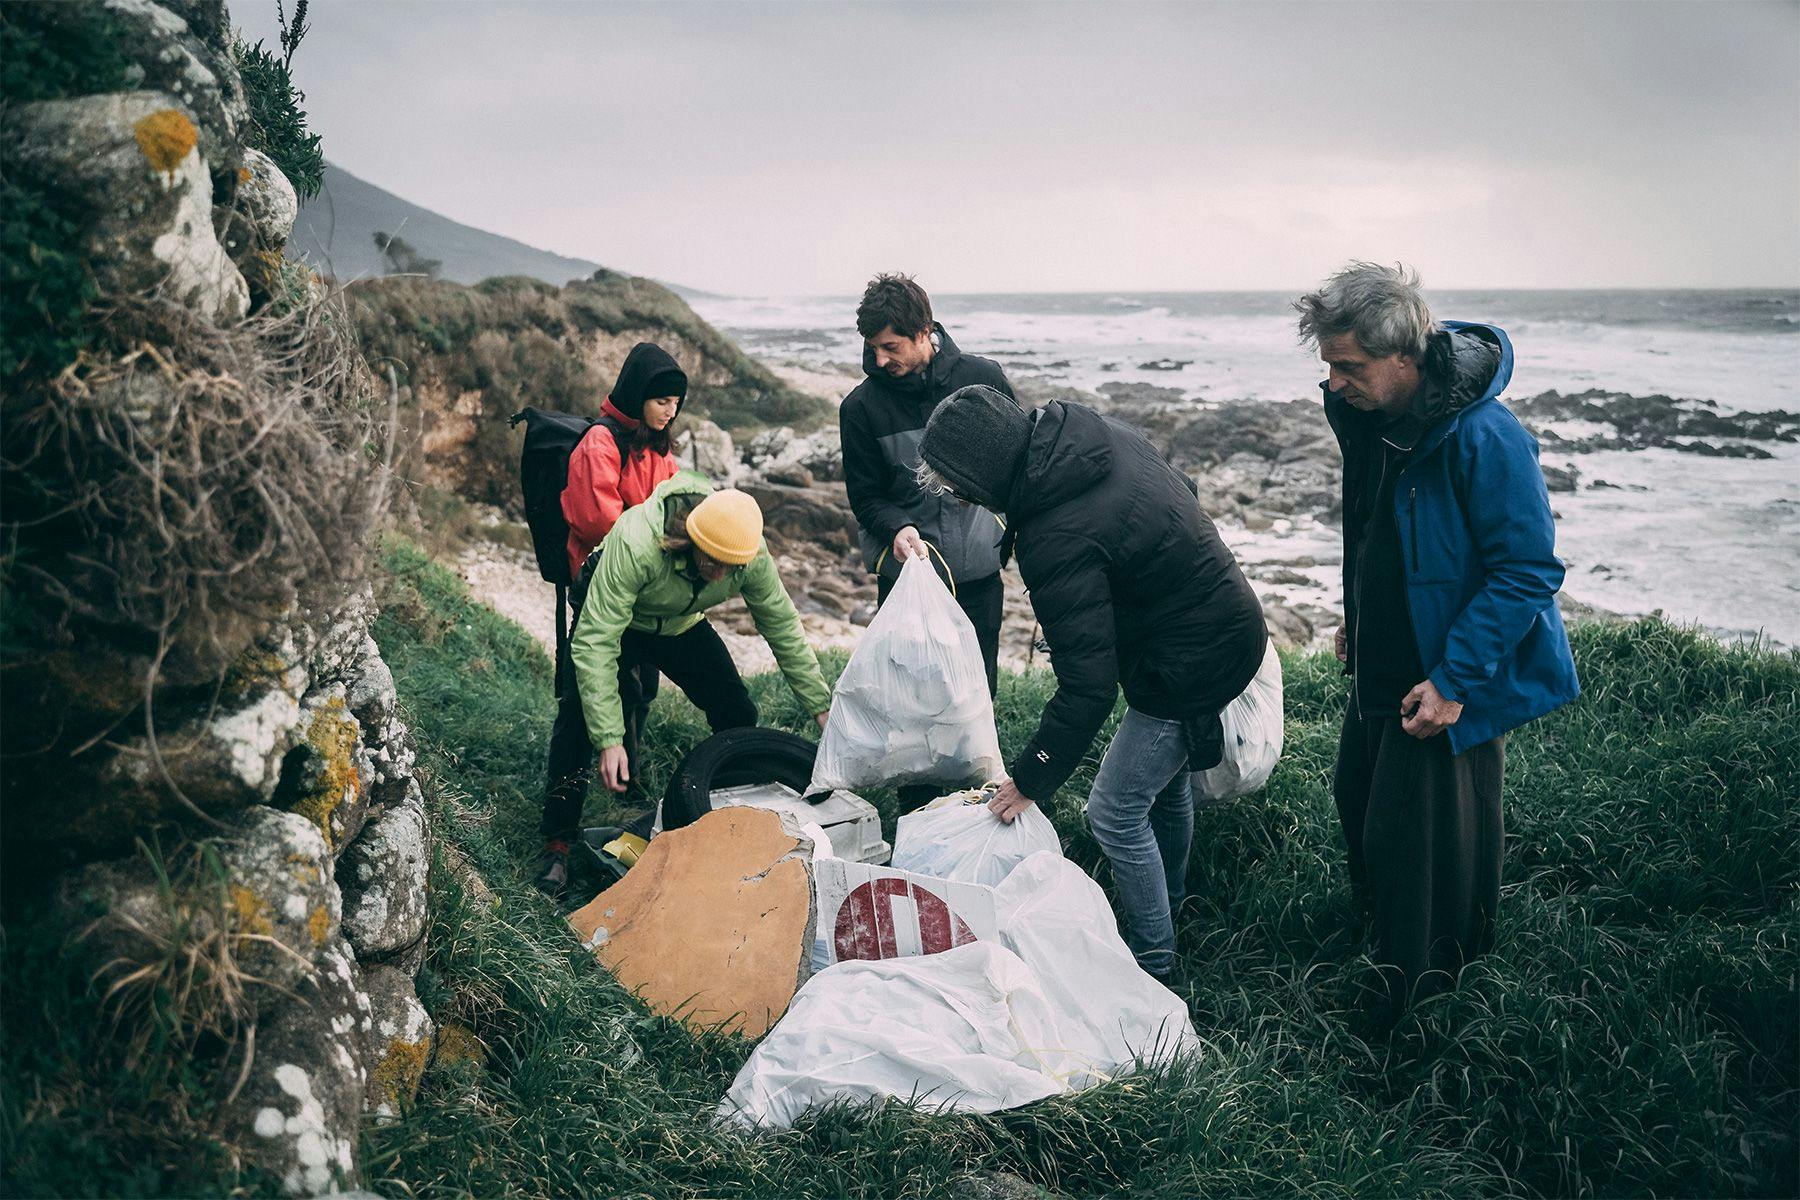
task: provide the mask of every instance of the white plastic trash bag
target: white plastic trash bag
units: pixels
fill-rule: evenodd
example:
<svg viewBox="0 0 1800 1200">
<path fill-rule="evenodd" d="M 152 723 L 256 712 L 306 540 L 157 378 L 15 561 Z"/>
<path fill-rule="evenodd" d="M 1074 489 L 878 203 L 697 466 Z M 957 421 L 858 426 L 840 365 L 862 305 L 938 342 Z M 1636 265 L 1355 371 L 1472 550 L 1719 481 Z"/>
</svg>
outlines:
<svg viewBox="0 0 1800 1200">
<path fill-rule="evenodd" d="M 1272 641 L 1255 676 L 1242 694 L 1228 705 L 1220 715 L 1223 732 L 1223 757 L 1220 763 L 1207 770 L 1191 773 L 1191 784 L 1196 801 L 1217 802 L 1248 794 L 1264 785 L 1280 757 L 1284 739 L 1283 683 L 1280 660 Z"/>
<path fill-rule="evenodd" d="M 921 557 L 905 562 L 896 585 L 874 617 L 837 682 L 829 718 L 820 743 L 809 792 L 932 782 L 956 787 L 999 779 L 1004 773 L 982 657 L 973 627 L 929 563 Z"/>
<path fill-rule="evenodd" d="M 1132 1069 L 1135 1062 L 1158 1063 L 1199 1050 L 1199 1042 L 1184 1001 L 1141 969 L 1118 931 L 1113 911 L 1099 885 L 1059 853 L 1042 852 L 1021 862 L 993 891 L 1003 943 L 1032 969 L 1055 1015 L 1059 1031 L 1058 1048 L 1074 1065 L 1086 1068 L 1087 1078 L 1071 1077 L 1073 1087 L 1100 1082 Z"/>
<path fill-rule="evenodd" d="M 1018 863 L 1041 851 L 1061 856 L 1060 840 L 1051 822 L 1036 804 L 1028 807 L 1008 825 L 986 809 L 985 796 L 972 800 L 964 793 L 939 798 L 923 808 L 899 818 L 891 864 L 895 868 L 955 881 L 991 885 L 999 884 Z"/>
<path fill-rule="evenodd" d="M 1060 1034 L 1034 973 L 1009 951 L 991 942 L 976 942 L 933 956 L 841 963 L 813 977 L 795 996 L 786 1014 L 753 1051 L 718 1107 L 718 1118 L 756 1127 L 785 1128 L 810 1106 L 836 1100 L 864 1101 L 887 1097 L 916 1100 L 929 1109 L 988 1112 L 1022 1105 L 1066 1090 L 1067 1065 L 1053 1050 Z"/>
</svg>

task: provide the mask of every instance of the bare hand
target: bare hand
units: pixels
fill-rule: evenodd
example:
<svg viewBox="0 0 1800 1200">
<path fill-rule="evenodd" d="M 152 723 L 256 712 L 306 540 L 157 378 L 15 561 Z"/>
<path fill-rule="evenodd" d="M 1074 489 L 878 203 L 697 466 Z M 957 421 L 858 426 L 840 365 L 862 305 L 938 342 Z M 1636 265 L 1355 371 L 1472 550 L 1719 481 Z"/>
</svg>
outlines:
<svg viewBox="0 0 1800 1200">
<path fill-rule="evenodd" d="M 1010 823 L 1020 814 L 1034 804 L 1033 800 L 1023 794 L 1009 778 L 999 788 L 988 802 L 987 807 L 1003 823 Z"/>
<path fill-rule="evenodd" d="M 829 710 L 816 714 L 816 719 L 822 733 L 827 726 L 829 715 Z"/>
<path fill-rule="evenodd" d="M 1401 707 L 1403 731 L 1416 738 L 1425 739 L 1436 735 L 1459 720 L 1463 709 L 1463 704 L 1445 699 L 1429 679 L 1412 688 L 1402 702 Z"/>
<path fill-rule="evenodd" d="M 926 557 L 928 552 L 924 541 L 915 527 L 907 526 L 900 530 L 895 536 L 892 549 L 895 556 L 899 561 L 903 562 L 912 557 Z"/>
<path fill-rule="evenodd" d="M 625 791 L 630 777 L 630 770 L 627 752 L 621 744 L 604 748 L 601 753 L 599 771 L 601 779 L 610 790 L 617 793 Z"/>
<path fill-rule="evenodd" d="M 1341 625 L 1335 630 L 1334 641 L 1334 652 L 1340 663 L 1347 663 L 1347 628 Z"/>
</svg>

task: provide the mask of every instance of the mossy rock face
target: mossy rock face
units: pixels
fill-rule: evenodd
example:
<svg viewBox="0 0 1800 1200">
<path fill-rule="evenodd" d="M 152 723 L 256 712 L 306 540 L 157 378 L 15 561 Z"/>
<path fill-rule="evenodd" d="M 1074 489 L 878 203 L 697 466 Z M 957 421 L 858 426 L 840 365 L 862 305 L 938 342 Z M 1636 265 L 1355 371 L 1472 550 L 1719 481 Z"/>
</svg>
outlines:
<svg viewBox="0 0 1800 1200">
<path fill-rule="evenodd" d="M 300 741 L 284 764 L 275 804 L 310 821 L 319 831 L 334 859 L 358 835 L 366 818 L 374 769 L 368 750 L 363 744 L 360 724 L 349 710 L 341 683 L 309 697 L 302 712 Z"/>
<path fill-rule="evenodd" d="M 373 964 L 360 968 L 363 989 L 369 997 L 372 1012 L 371 1063 L 367 1101 L 368 1110 L 382 1117 L 394 1117 L 413 1101 L 433 1050 L 435 1027 L 416 995 L 412 973 L 387 964 Z"/>
</svg>

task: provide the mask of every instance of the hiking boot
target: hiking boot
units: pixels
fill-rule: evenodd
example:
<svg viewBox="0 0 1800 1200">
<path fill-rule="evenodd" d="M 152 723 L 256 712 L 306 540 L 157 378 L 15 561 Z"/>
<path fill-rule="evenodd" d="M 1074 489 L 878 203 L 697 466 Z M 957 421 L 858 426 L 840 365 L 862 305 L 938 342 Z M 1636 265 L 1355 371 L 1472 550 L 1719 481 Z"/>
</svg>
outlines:
<svg viewBox="0 0 1800 1200">
<path fill-rule="evenodd" d="M 539 891 L 554 899 L 560 898 L 567 888 L 569 880 L 569 847 L 566 841 L 553 840 L 546 843 L 539 856 L 534 882 Z"/>
</svg>

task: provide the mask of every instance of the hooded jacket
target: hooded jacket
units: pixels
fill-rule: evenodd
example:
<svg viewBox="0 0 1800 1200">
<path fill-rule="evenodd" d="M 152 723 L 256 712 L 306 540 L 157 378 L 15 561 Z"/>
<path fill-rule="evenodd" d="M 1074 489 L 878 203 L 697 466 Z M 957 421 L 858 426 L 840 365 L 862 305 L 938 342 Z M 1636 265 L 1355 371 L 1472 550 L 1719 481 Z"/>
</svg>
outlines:
<svg viewBox="0 0 1800 1200">
<path fill-rule="evenodd" d="M 624 510 L 643 502 L 657 486 L 676 472 L 674 456 L 643 447 L 622 457 L 621 446 L 640 425 L 646 400 L 667 395 L 678 395 L 677 417 L 685 400 L 687 377 L 671 356 L 653 343 L 641 342 L 630 351 L 602 408 L 600 421 L 590 428 L 570 455 L 561 505 L 569 531 L 567 546 L 572 578 L 578 577 L 588 555 L 602 541 Z"/>
<path fill-rule="evenodd" d="M 1380 458 L 1382 437 L 1411 448 L 1394 490 L 1395 515 L 1405 567 L 1405 593 L 1421 664 L 1442 696 L 1465 706 L 1461 718 L 1446 731 L 1457 755 L 1576 699 L 1580 688 L 1556 598 L 1565 570 L 1554 554 L 1554 524 L 1535 440 L 1497 398 L 1510 380 L 1514 353 L 1505 332 L 1491 325 L 1445 322 L 1428 347 L 1424 369 L 1428 382 L 1415 409 L 1397 422 L 1385 424 L 1322 385 L 1326 414 L 1343 452 L 1345 513 L 1361 511 L 1369 484 L 1367 464 Z M 1356 533 L 1346 522 L 1345 568 L 1347 602 L 1355 585 Z"/>
<path fill-rule="evenodd" d="M 1010 768 L 1014 783 L 1032 800 L 1047 801 L 1076 768 L 1113 709 L 1121 684 L 1129 705 L 1148 715 L 1175 721 L 1215 715 L 1247 687 L 1261 663 L 1268 639 L 1259 601 L 1207 515 L 1199 506 L 1192 483 L 1174 470 L 1141 434 L 1082 405 L 1057 401 L 1030 414 L 1032 427 L 1005 509 L 1021 573 L 1051 649 L 1057 688 L 1033 737 Z"/>
<path fill-rule="evenodd" d="M 771 648 L 783 676 L 809 713 L 826 712 L 831 696 L 793 606 L 765 544 L 747 565 L 731 568 L 719 581 L 707 582 L 699 574 L 688 551 L 671 553 L 662 547 L 668 506 L 673 498 L 703 498 L 713 490 L 709 479 L 685 469 L 657 487 L 647 501 L 623 513 L 605 540 L 572 635 L 571 653 L 590 739 L 599 750 L 622 744 L 624 728 L 617 686 L 617 666 L 622 636 L 626 629 L 668 636 L 684 634 L 703 620 L 705 610 L 742 594 L 758 631 Z"/>
<path fill-rule="evenodd" d="M 898 531 L 911 524 L 943 557 L 953 581 L 986 579 L 1000 570 L 998 544 L 1003 528 L 994 513 L 951 497 L 926 494 L 914 480 L 925 424 L 941 399 L 965 385 L 986 384 L 1012 397 L 1012 389 L 999 365 L 988 359 L 962 353 L 941 325 L 932 324 L 937 349 L 923 371 L 895 379 L 876 365 L 873 351 L 865 346 L 863 368 L 867 378 L 847 395 L 838 413 L 847 495 L 859 526 L 859 542 L 868 570 L 895 577 L 900 566 L 888 552 Z"/>
</svg>

